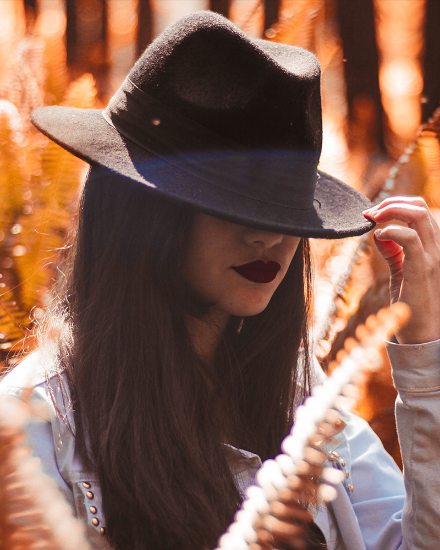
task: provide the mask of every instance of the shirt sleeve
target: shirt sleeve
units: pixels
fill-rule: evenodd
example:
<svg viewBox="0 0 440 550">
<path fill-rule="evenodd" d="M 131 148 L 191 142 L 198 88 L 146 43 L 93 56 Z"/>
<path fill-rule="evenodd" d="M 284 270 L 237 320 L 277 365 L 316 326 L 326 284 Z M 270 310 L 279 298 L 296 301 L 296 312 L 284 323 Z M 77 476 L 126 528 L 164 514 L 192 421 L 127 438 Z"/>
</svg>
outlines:
<svg viewBox="0 0 440 550">
<path fill-rule="evenodd" d="M 367 550 L 419 550 L 436 548 L 440 539 L 440 523 L 437 518 L 440 507 L 440 483 L 439 468 L 440 446 L 440 340 L 428 343 L 413 345 L 401 345 L 391 341 L 386 346 L 392 364 L 393 376 L 398 393 L 396 404 L 396 420 L 404 467 L 403 477 L 392 459 L 385 451 L 380 441 L 370 428 L 360 418 L 353 418 L 346 429 L 351 461 L 351 473 L 354 489 L 350 499 Z"/>
<path fill-rule="evenodd" d="M 402 473 L 392 458 L 385 450 L 380 440 L 366 422 L 358 417 L 352 416 L 351 421 L 347 424 L 346 433 L 350 455 L 351 475 L 353 491 L 349 496 L 362 536 L 366 550 L 403 550 L 402 539 L 402 510 L 405 500 L 405 490 Z"/>
<path fill-rule="evenodd" d="M 329 548 L 343 548 L 349 550 L 406 550 L 402 536 L 402 512 L 406 496 L 402 473 L 392 458 L 385 450 L 380 440 L 366 421 L 353 414 L 342 411 L 346 426 L 339 436 L 340 444 L 333 449 L 332 466 L 342 470 L 345 474 L 343 483 L 337 486 L 338 497 L 330 506 L 340 537 L 327 539 Z"/>
<path fill-rule="evenodd" d="M 35 376 L 35 371 L 38 366 L 37 358 L 30 356 L 7 375 L 2 378 L 0 384 L 0 395 L 8 395 L 19 399 L 24 388 L 32 387 L 31 399 L 33 404 L 46 411 L 45 418 L 32 418 L 26 426 L 27 438 L 26 444 L 31 448 L 33 455 L 39 458 L 43 472 L 54 481 L 72 508 L 72 513 L 76 514 L 72 489 L 61 474 L 58 466 L 53 429 L 53 422 L 56 417 L 53 403 L 47 390 L 44 376 L 39 373 Z"/>
<path fill-rule="evenodd" d="M 424 344 L 406 345 L 391 342 L 386 346 L 392 365 L 393 378 L 398 394 L 396 405 L 397 426 L 403 461 L 406 496 L 402 517 L 402 533 L 406 549 L 431 549 L 437 547 L 440 540 L 440 523 L 439 519 L 440 501 L 440 364 L 440 340 Z"/>
</svg>

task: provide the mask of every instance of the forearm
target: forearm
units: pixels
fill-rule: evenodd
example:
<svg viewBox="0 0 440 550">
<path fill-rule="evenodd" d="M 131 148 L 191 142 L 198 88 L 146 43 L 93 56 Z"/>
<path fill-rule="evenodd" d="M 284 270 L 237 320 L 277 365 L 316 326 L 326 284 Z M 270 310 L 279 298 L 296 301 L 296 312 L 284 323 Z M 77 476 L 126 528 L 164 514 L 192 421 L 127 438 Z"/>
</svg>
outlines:
<svg viewBox="0 0 440 550">
<path fill-rule="evenodd" d="M 437 518 L 440 507 L 440 478 L 439 474 L 440 438 L 440 340 L 425 344 L 417 345 L 401 345 L 392 343 L 388 345 L 388 351 L 392 364 L 394 381 L 399 394 L 396 404 L 397 427 L 403 460 L 405 487 L 407 496 L 402 517 L 402 532 L 406 547 L 417 549 L 432 549 L 440 539 L 440 523 Z"/>
</svg>

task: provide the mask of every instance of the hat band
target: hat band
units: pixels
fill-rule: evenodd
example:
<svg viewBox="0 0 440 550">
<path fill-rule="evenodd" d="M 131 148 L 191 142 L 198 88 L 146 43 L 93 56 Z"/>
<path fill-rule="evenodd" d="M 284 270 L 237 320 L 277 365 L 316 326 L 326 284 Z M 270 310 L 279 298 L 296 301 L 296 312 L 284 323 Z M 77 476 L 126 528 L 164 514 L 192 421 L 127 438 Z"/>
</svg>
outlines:
<svg viewBox="0 0 440 550">
<path fill-rule="evenodd" d="M 121 134 L 149 152 L 170 164 L 208 183 L 227 191 L 277 206 L 299 209 L 308 209 L 312 207 L 317 176 L 317 160 L 316 155 L 288 150 L 247 149 L 240 145 L 226 139 L 162 104 L 138 88 L 128 78 L 110 101 L 108 106 L 102 113 L 105 120 Z"/>
</svg>

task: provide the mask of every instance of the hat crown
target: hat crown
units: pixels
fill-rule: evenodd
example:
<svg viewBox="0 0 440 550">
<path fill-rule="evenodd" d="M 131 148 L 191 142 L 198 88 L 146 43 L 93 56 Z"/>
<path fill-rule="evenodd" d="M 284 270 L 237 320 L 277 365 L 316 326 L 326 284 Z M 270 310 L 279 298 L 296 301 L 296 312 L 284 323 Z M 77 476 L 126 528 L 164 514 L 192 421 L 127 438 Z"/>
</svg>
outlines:
<svg viewBox="0 0 440 550">
<path fill-rule="evenodd" d="M 178 113 L 222 136 L 246 147 L 266 149 L 287 149 L 307 152 L 318 158 L 321 150 L 322 134 L 319 62 L 313 54 L 297 47 L 250 39 L 235 26 L 222 17 L 211 12 L 199 12 L 183 18 L 164 32 L 147 48 L 127 77 L 142 91 Z"/>
<path fill-rule="evenodd" d="M 37 128 L 80 158 L 144 185 L 148 191 L 233 222 L 298 236 L 336 238 L 362 234 L 374 226 L 360 214 L 370 203 L 359 193 L 335 179 L 317 170 L 321 147 L 322 132 L 319 61 L 309 52 L 292 46 L 251 39 L 226 19 L 210 12 L 199 12 L 182 19 L 169 28 L 146 49 L 105 110 L 88 110 L 65 107 L 45 107 L 33 112 L 32 119 Z"/>
</svg>

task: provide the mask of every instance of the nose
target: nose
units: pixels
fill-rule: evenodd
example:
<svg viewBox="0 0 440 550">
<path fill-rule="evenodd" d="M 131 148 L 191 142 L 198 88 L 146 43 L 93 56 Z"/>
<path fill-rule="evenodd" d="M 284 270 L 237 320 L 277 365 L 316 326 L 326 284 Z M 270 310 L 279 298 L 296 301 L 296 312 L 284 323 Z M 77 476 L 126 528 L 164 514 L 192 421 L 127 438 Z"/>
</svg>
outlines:
<svg viewBox="0 0 440 550">
<path fill-rule="evenodd" d="M 283 239 L 283 234 L 263 230 L 249 228 L 248 227 L 244 237 L 247 244 L 251 246 L 258 247 L 270 248 L 275 246 L 281 243 Z"/>
</svg>

